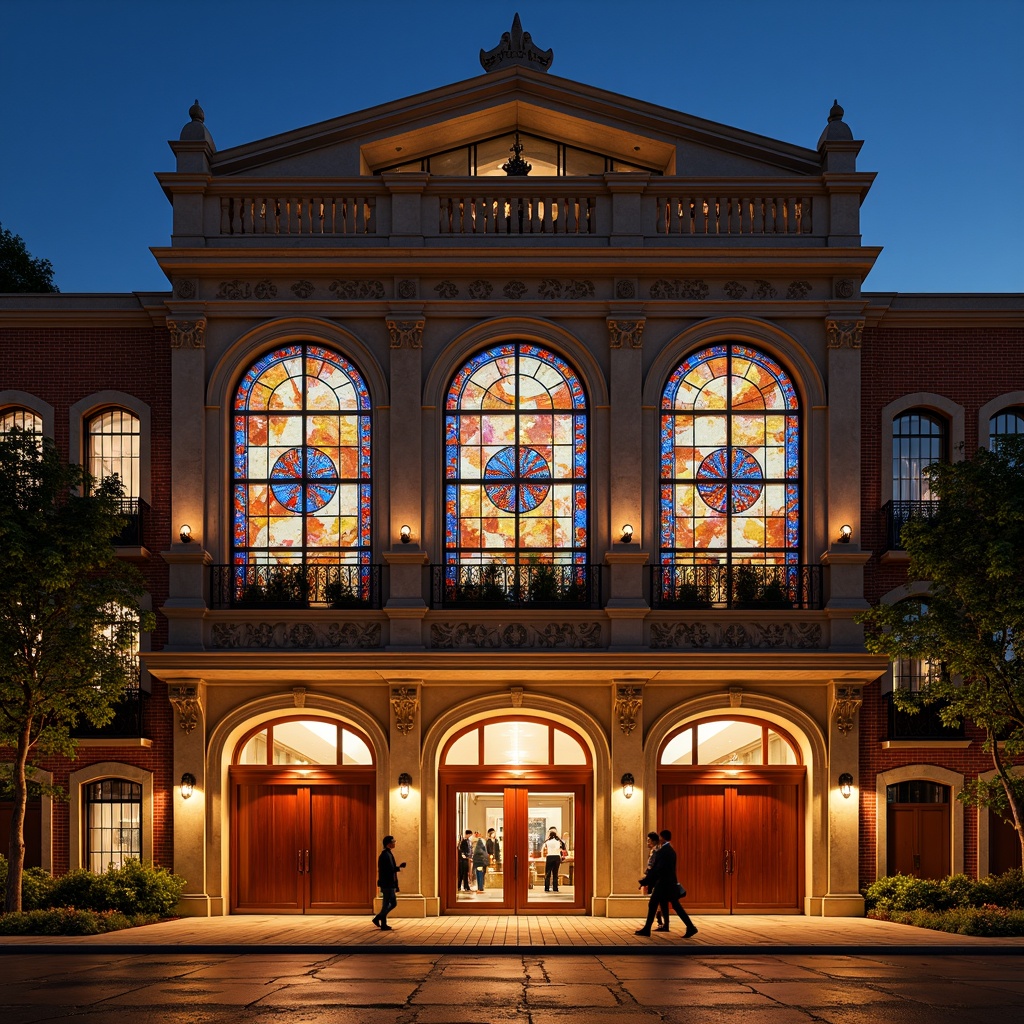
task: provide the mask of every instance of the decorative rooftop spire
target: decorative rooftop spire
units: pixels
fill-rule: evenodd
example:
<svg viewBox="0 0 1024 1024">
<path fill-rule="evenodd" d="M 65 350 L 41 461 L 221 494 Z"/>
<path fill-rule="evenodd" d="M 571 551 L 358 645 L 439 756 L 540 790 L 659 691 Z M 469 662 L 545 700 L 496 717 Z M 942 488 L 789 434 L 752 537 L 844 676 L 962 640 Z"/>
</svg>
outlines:
<svg viewBox="0 0 1024 1024">
<path fill-rule="evenodd" d="M 499 45 L 490 51 L 480 50 L 480 61 L 486 73 L 510 66 L 521 66 L 544 72 L 548 71 L 553 59 L 553 52 L 550 48 L 545 51 L 539 50 L 534 43 L 530 34 L 522 30 L 520 18 L 517 11 L 514 18 L 510 32 L 503 33 Z"/>
<path fill-rule="evenodd" d="M 516 130 L 514 138 L 514 143 L 509 151 L 514 155 L 501 166 L 508 176 L 527 176 L 532 169 L 532 165 L 525 160 L 522 156 L 523 150 L 518 130 Z"/>
<path fill-rule="evenodd" d="M 828 118 L 829 122 L 842 120 L 844 115 L 844 109 L 839 104 L 837 99 L 835 99 Z"/>
<path fill-rule="evenodd" d="M 205 141 L 214 149 L 213 140 L 205 124 L 205 114 L 197 98 L 189 110 L 190 121 L 182 129 L 178 139 L 182 141 Z"/>
<path fill-rule="evenodd" d="M 198 99 L 196 99 L 193 105 L 189 109 L 189 115 L 191 120 L 194 121 L 205 122 L 205 114 L 199 103 Z"/>
<path fill-rule="evenodd" d="M 853 140 L 853 133 L 843 119 L 845 111 L 835 99 L 828 117 L 828 121 L 818 141 L 819 149 L 823 143 L 829 142 L 848 141 Z"/>
</svg>

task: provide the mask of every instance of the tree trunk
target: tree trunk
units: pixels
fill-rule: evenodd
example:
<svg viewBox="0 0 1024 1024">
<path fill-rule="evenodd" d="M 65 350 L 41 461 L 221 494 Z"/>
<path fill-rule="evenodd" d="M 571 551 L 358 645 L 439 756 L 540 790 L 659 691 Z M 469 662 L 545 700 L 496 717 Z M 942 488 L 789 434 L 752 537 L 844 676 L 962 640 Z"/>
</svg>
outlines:
<svg viewBox="0 0 1024 1024">
<path fill-rule="evenodd" d="M 1016 795 L 1006 768 L 999 754 L 998 743 L 994 735 L 990 735 L 991 739 L 993 760 L 1006 794 L 1014 825 L 1021 846 L 1022 856 L 1022 862 L 1024 862 L 1024 809 Z"/>
<path fill-rule="evenodd" d="M 24 829 L 27 801 L 27 790 L 26 767 L 30 746 L 31 718 L 24 725 L 19 737 L 13 769 L 13 803 L 9 838 L 8 861 L 8 872 L 5 905 L 5 912 L 19 912 L 22 908 L 22 885 L 25 852 Z"/>
</svg>

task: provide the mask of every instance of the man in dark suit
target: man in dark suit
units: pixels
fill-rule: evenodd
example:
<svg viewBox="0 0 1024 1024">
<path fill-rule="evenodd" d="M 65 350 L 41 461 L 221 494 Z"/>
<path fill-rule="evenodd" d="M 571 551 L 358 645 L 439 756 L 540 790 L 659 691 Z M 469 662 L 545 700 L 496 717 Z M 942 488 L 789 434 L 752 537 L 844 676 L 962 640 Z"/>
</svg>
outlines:
<svg viewBox="0 0 1024 1024">
<path fill-rule="evenodd" d="M 372 923 L 382 930 L 393 930 L 387 923 L 387 914 L 397 905 L 398 879 L 398 872 L 406 866 L 406 862 L 397 863 L 393 853 L 396 841 L 394 836 L 388 835 L 382 839 L 383 848 L 378 859 L 378 877 L 377 884 L 382 894 L 382 905 L 380 913 L 372 918 Z"/>
<path fill-rule="evenodd" d="M 677 875 L 677 857 L 675 849 L 671 845 L 671 830 L 663 829 L 660 834 L 662 844 L 656 852 L 646 874 L 639 884 L 647 887 L 651 894 L 649 902 L 647 919 L 643 927 L 634 934 L 649 936 L 656 911 L 660 906 L 664 923 L 658 927 L 658 931 L 669 931 L 669 906 L 673 908 L 686 926 L 684 938 L 691 938 L 698 930 L 681 905 L 679 897 L 679 885 Z"/>
<path fill-rule="evenodd" d="M 466 829 L 458 847 L 458 871 L 457 890 L 470 892 L 470 868 L 472 856 L 472 836 L 474 832 L 470 829 Z"/>
</svg>

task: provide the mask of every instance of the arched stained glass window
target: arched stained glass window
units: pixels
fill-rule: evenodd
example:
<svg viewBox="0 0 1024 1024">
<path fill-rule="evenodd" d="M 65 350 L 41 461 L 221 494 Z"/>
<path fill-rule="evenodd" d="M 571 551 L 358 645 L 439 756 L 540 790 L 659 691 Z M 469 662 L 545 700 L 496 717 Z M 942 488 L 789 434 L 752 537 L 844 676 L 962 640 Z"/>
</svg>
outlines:
<svg viewBox="0 0 1024 1024">
<path fill-rule="evenodd" d="M 242 376 L 234 400 L 233 504 L 233 561 L 236 566 L 255 564 L 369 564 L 371 553 L 371 433 L 369 392 L 359 371 L 341 355 L 313 343 L 296 343 L 274 349 L 255 362 Z"/>
<path fill-rule="evenodd" d="M 660 446 L 660 548 L 662 565 L 786 565 L 800 563 L 800 406 L 794 386 L 782 367 L 766 354 L 743 344 L 721 343 L 693 352 L 672 373 L 662 395 Z"/>
<path fill-rule="evenodd" d="M 533 561 L 581 565 L 587 562 L 588 526 L 588 453 L 586 397 L 578 376 L 563 359 L 548 350 L 527 342 L 507 342 L 482 350 L 456 373 L 447 393 L 445 427 L 445 560 L 448 565 L 528 562 Z"/>
</svg>

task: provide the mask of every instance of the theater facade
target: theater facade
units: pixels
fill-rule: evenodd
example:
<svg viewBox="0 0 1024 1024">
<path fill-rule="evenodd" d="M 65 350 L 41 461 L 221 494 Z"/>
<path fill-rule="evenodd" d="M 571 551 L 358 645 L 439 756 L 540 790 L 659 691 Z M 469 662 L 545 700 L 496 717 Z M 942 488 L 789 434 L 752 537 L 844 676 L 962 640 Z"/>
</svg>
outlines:
<svg viewBox="0 0 1024 1024">
<path fill-rule="evenodd" d="M 158 629 L 140 638 L 138 683 L 107 728 L 81 737 L 77 760 L 44 762 L 37 775 L 66 787 L 68 803 L 39 798 L 29 808 L 30 861 L 58 871 L 142 856 L 187 877 L 184 914 L 371 913 L 381 835 L 398 837 L 401 916 L 540 913 L 640 916 L 645 832 L 672 828 L 693 913 L 863 914 L 862 886 L 887 872 L 985 874 L 1020 861 L 1003 821 L 958 802 L 965 781 L 993 768 L 979 734 L 894 708 L 893 688 L 927 686 L 927 666 L 868 655 L 856 615 L 871 603 L 926 596 L 926 583 L 908 588 L 899 525 L 931 501 L 923 468 L 1024 428 L 1024 296 L 873 293 L 864 287 L 880 248 L 863 243 L 858 216 L 874 181 L 840 105 L 823 109 L 820 139 L 786 143 L 558 77 L 517 18 L 475 78 L 222 151 L 197 101 L 172 148 L 177 165 L 157 175 L 174 213 L 170 241 L 152 250 L 171 286 L 164 294 L 0 296 L 0 425 L 35 428 L 100 477 L 117 471 L 127 487 L 129 522 L 118 551 L 143 569 Z M 458 846 L 467 830 L 491 838 L 480 889 Z M 553 887 L 539 848 L 553 827 L 566 844 Z"/>
</svg>

